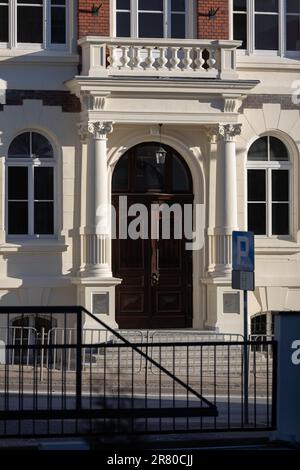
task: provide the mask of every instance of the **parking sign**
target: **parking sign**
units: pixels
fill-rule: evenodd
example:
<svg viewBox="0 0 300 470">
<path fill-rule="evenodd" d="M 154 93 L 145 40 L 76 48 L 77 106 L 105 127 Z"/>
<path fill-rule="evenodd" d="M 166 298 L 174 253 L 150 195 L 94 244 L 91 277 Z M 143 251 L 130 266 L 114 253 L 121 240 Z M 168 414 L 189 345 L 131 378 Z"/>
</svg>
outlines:
<svg viewBox="0 0 300 470">
<path fill-rule="evenodd" d="M 233 249 L 232 258 L 233 270 L 238 271 L 254 272 L 254 236 L 253 232 L 244 232 L 234 231 L 232 234 L 232 251 Z"/>
</svg>

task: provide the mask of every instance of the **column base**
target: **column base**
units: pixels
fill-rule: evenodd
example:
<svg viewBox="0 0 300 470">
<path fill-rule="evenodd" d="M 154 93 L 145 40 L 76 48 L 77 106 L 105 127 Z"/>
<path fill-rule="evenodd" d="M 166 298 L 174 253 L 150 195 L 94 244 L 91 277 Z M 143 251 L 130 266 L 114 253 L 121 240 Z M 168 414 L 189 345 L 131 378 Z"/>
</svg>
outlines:
<svg viewBox="0 0 300 470">
<path fill-rule="evenodd" d="M 91 278 L 100 279 L 98 278 L 104 279 L 113 278 L 112 272 L 110 270 L 109 266 L 105 264 L 93 264 L 91 265 L 86 265 L 79 274 L 81 278 Z"/>
<path fill-rule="evenodd" d="M 115 318 L 115 289 L 117 285 L 121 284 L 122 280 L 111 276 L 94 278 L 96 277 L 84 277 L 80 277 L 74 278 L 72 282 L 77 285 L 77 302 L 96 317 L 110 327 L 114 329 L 118 328 Z M 86 314 L 84 318 L 83 328 L 90 330 L 99 330 L 104 328 L 100 324 L 88 315 Z"/>
</svg>

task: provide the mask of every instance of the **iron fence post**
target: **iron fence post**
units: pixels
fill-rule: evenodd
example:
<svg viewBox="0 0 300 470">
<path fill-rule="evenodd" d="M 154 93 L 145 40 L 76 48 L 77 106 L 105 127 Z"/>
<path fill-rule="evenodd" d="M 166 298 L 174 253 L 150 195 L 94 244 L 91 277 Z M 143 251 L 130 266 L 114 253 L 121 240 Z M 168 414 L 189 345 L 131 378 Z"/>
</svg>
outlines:
<svg viewBox="0 0 300 470">
<path fill-rule="evenodd" d="M 272 372 L 272 417 L 271 415 L 272 423 L 272 429 L 276 430 L 277 428 L 277 394 L 278 382 L 277 384 L 278 378 L 277 376 L 278 372 L 278 345 L 277 341 L 273 341 L 272 344 L 273 355 Z"/>
<path fill-rule="evenodd" d="M 78 308 L 77 315 L 77 331 L 76 354 L 76 409 L 81 411 L 82 405 L 82 310 Z"/>
</svg>

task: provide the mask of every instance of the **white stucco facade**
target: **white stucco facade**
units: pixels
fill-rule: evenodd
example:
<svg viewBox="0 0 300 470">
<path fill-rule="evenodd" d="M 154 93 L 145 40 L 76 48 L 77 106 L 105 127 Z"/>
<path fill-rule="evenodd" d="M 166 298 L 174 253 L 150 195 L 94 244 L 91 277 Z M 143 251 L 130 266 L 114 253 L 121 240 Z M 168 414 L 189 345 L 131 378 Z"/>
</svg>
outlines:
<svg viewBox="0 0 300 470">
<path fill-rule="evenodd" d="M 273 57 L 245 57 L 236 53 L 236 44 L 230 40 L 216 46 L 222 60 L 205 71 L 192 72 L 187 61 L 185 71 L 166 71 L 162 62 L 160 70 L 139 68 L 143 58 L 132 68 L 113 66 L 99 60 L 102 44 L 111 43 L 111 39 L 93 37 L 80 40 L 83 47 L 83 69 L 80 76 L 77 71 L 78 58 L 73 49 L 67 55 L 35 55 L 33 62 L 24 56 L 22 61 L 0 50 L 0 107 L 0 223 L 0 305 L 71 305 L 80 304 L 93 311 L 93 294 L 107 295 L 106 310 L 100 317 L 115 328 L 115 289 L 121 282 L 112 270 L 112 246 L 108 233 L 99 237 L 95 229 L 98 205 L 111 202 L 111 181 L 115 165 L 126 150 L 142 142 L 159 142 L 158 124 L 163 123 L 161 140 L 179 153 L 188 165 L 193 179 L 194 203 L 205 206 L 205 247 L 193 252 L 193 327 L 199 329 L 217 329 L 222 332 L 242 333 L 242 296 L 231 289 L 231 234 L 233 230 L 247 230 L 247 153 L 252 143 L 261 136 L 271 135 L 279 138 L 287 147 L 291 163 L 290 236 L 256 236 L 256 291 L 249 296 L 249 317 L 273 311 L 300 310 L 300 258 L 299 181 L 300 121 L 299 106 L 292 103 L 293 84 L 299 75 L 300 65 L 298 60 Z M 7 235 L 6 172 L 8 148 L 14 137 L 27 130 L 36 131 L 46 136 L 53 146 L 55 154 L 55 236 L 48 238 L 27 238 L 12 239 Z M 81 100 L 82 112 L 65 112 L 61 106 L 46 105 L 42 99 L 24 99 L 18 105 L 7 102 L 8 92 L 12 90 L 45 90 L 70 92 Z M 188 40 L 185 46 L 188 50 L 213 46 L 207 42 Z M 174 48 L 176 43 L 159 41 L 161 46 Z M 228 294 L 238 296 L 238 307 Z"/>
</svg>

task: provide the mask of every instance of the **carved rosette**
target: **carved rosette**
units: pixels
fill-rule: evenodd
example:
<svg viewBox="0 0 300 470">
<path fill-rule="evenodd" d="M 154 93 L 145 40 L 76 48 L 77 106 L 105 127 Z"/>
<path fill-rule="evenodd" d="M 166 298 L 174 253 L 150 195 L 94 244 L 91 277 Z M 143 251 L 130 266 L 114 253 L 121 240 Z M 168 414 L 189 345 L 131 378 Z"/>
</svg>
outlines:
<svg viewBox="0 0 300 470">
<path fill-rule="evenodd" d="M 113 130 L 113 123 L 111 122 L 105 122 L 100 121 L 96 122 L 89 122 L 87 128 L 89 134 L 95 139 L 106 139 L 108 134 L 110 134 Z"/>
</svg>

